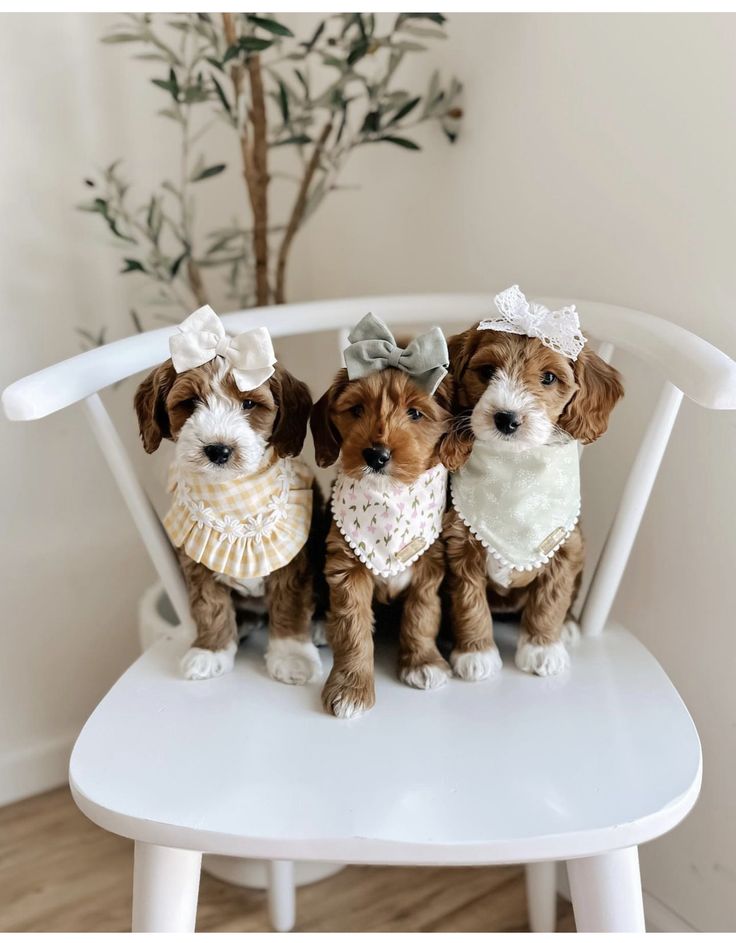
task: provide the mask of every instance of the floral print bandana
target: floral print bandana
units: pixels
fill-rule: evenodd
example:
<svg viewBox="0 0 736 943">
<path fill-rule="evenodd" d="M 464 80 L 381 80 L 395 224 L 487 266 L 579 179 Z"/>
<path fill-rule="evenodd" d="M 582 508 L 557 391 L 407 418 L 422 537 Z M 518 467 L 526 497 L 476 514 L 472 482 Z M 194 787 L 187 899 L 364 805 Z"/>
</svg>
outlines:
<svg viewBox="0 0 736 943">
<path fill-rule="evenodd" d="M 182 477 L 175 462 L 171 467 L 169 489 L 175 494 L 172 506 L 164 519 L 164 526 L 174 546 L 182 548 L 191 559 L 204 565 L 214 572 L 238 580 L 249 580 L 266 576 L 290 562 L 306 543 L 311 523 L 313 496 L 312 489 L 313 475 L 306 464 L 297 458 L 279 458 L 272 449 L 267 452 L 264 464 L 257 471 L 222 482 L 212 482 L 194 472 Z"/>
<path fill-rule="evenodd" d="M 450 476 L 452 504 L 466 525 L 488 550 L 496 563 L 493 578 L 503 586 L 510 585 L 513 571 L 531 571 L 544 565 L 567 539 L 577 523 L 580 511 L 579 455 L 577 442 L 537 447 L 518 452 L 504 452 L 487 443 L 476 441 L 469 460 L 461 470 Z"/>
<path fill-rule="evenodd" d="M 332 498 L 332 513 L 338 528 L 356 557 L 378 576 L 385 578 L 397 575 L 413 564 L 440 536 L 446 499 L 447 469 L 439 464 L 424 473 L 409 486 L 384 475 L 370 474 L 357 480 L 340 473 L 335 481 Z"/>
</svg>

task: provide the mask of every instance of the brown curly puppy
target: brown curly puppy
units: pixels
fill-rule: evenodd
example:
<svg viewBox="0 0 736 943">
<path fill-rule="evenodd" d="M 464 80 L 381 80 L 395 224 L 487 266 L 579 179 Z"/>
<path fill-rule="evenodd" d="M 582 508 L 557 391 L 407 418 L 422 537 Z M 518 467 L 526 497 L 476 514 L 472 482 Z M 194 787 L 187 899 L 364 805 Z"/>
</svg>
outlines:
<svg viewBox="0 0 736 943">
<path fill-rule="evenodd" d="M 589 444 L 605 432 L 611 411 L 624 392 L 619 373 L 593 352 L 585 348 L 574 362 L 544 345 L 538 338 L 490 330 L 478 330 L 475 326 L 449 340 L 451 368 L 455 381 L 454 413 L 457 434 L 463 439 L 468 456 L 475 441 L 490 443 L 496 451 L 519 452 L 572 439 Z M 580 582 L 584 558 L 583 538 L 578 525 L 545 565 L 537 569 L 511 571 L 501 566 L 453 509 L 447 512 L 443 530 L 448 562 L 448 586 L 455 644 L 451 659 L 455 674 L 467 680 L 481 680 L 497 672 L 501 663 L 494 644 L 491 611 L 521 612 L 521 631 L 515 660 L 520 669 L 542 675 L 556 674 L 568 666 L 569 658 L 563 637 L 563 625 L 574 635 L 577 627 L 568 618 Z"/>
</svg>

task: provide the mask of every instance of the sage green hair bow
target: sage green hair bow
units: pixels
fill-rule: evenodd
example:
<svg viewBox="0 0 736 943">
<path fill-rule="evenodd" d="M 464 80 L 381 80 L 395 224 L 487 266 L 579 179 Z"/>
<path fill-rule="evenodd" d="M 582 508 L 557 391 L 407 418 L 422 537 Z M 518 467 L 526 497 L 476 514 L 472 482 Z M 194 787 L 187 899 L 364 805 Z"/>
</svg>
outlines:
<svg viewBox="0 0 736 943">
<path fill-rule="evenodd" d="M 350 344 L 343 353 L 349 378 L 355 380 L 391 367 L 399 369 L 411 376 L 415 383 L 429 394 L 433 394 L 449 370 L 449 354 L 446 341 L 440 328 L 436 327 L 412 340 L 404 350 L 398 346 L 392 333 L 381 319 L 369 313 L 354 327 L 348 337 Z"/>
</svg>

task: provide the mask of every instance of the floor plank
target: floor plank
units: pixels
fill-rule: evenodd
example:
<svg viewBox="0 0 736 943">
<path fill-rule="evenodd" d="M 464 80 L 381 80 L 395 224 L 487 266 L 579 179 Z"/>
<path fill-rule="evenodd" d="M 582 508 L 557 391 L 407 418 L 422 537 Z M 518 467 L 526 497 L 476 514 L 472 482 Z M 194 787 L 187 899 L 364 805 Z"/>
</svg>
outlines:
<svg viewBox="0 0 736 943">
<path fill-rule="evenodd" d="M 0 809 L 0 931 L 112 932 L 129 930 L 132 874 L 132 843 L 95 827 L 77 810 L 67 789 L 58 790 Z M 304 931 L 528 931 L 522 868 L 424 868 L 351 866 L 331 878 L 298 890 L 297 929 Z M 197 925 L 199 931 L 268 931 L 265 892 L 232 887 L 204 873 L 202 877 Z M 569 903 L 559 900 L 559 930 L 575 929 Z"/>
</svg>

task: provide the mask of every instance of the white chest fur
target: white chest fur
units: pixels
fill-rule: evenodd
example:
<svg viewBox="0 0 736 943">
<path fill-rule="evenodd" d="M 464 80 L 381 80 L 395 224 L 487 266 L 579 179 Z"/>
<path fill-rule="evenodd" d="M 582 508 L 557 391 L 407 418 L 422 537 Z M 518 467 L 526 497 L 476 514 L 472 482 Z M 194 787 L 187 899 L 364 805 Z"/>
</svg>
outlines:
<svg viewBox="0 0 736 943">
<path fill-rule="evenodd" d="M 394 599 L 407 589 L 411 582 L 413 566 L 410 566 L 400 572 L 392 576 L 386 577 L 374 576 L 376 587 L 376 594 L 379 599 Z"/>
</svg>

